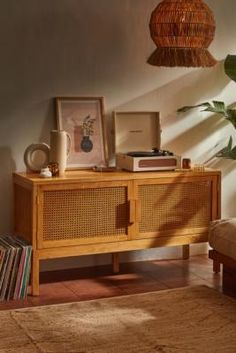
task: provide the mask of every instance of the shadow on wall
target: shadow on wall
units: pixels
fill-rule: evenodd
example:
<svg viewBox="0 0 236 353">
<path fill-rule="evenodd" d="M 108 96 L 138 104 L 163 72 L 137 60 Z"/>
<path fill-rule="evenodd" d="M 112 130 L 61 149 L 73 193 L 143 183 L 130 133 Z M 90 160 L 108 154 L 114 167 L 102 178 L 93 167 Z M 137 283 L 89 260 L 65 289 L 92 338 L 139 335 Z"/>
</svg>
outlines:
<svg viewBox="0 0 236 353">
<path fill-rule="evenodd" d="M 184 105 L 192 105 L 220 94 L 230 81 L 230 79 L 225 75 L 223 67 L 224 62 L 222 59 L 215 67 L 207 69 L 196 69 L 182 76 L 155 90 L 148 92 L 141 96 L 137 97 L 133 100 L 126 102 L 118 107 L 114 107 L 114 110 L 125 110 L 132 105 L 137 110 L 143 109 L 143 106 L 151 105 L 156 108 L 158 107 L 161 112 L 162 116 L 165 116 L 172 111 L 176 111 L 177 108 Z M 170 122 L 165 119 L 165 124 Z M 163 70 L 167 70 L 164 67 Z"/>
<path fill-rule="evenodd" d="M 15 171 L 25 171 L 25 166 L 23 160 L 24 152 L 27 146 L 33 143 L 44 142 L 49 143 L 49 131 L 54 128 L 56 119 L 54 119 L 55 114 L 53 100 L 38 101 L 24 106 L 20 106 L 17 111 L 18 119 L 21 123 L 17 125 L 17 128 L 13 128 L 10 119 L 2 120 L 1 122 L 3 126 L 1 130 L 6 132 L 1 136 L 2 146 L 0 146 L 0 158 L 1 162 L 0 175 L 0 233 L 4 232 L 11 232 L 13 229 L 13 194 L 12 173 Z M 4 111 L 2 110 L 3 117 L 11 116 L 12 105 L 9 105 L 9 114 L 6 106 Z"/>
<path fill-rule="evenodd" d="M 168 148 L 171 150 L 176 152 L 177 154 L 190 153 L 193 147 L 198 145 L 208 139 L 208 136 L 213 134 L 219 130 L 221 130 L 229 124 L 224 120 L 223 120 L 218 116 L 214 115 L 209 117 L 202 121 L 200 121 L 196 118 L 194 122 L 195 125 L 189 128 L 186 128 L 186 130 L 178 135 L 177 135 L 168 141 Z M 198 160 L 203 162 L 210 157 L 208 157 L 209 146 L 207 152 L 206 150 L 205 157 L 203 154 L 197 157 Z M 227 139 L 225 139 L 225 145 L 227 145 Z"/>
<path fill-rule="evenodd" d="M 44 107 L 44 111 L 42 116 L 44 116 L 43 125 L 41 128 L 41 131 L 39 139 L 40 142 L 50 143 L 50 131 L 54 129 L 58 129 L 56 118 L 56 113 L 55 102 L 54 98 L 51 98 L 51 99 L 43 101 L 44 102 L 38 102 L 38 110 L 42 104 Z M 36 105 L 35 108 L 37 109 Z"/>
<path fill-rule="evenodd" d="M 209 100 L 215 96 L 220 95 L 230 81 L 224 72 L 223 65 L 223 60 L 213 68 L 207 70 L 199 69 L 193 71 L 157 89 L 135 99 L 113 108 L 113 110 L 123 111 L 130 110 L 140 111 L 145 110 L 161 111 L 162 143 L 162 148 L 167 148 L 174 151 L 177 154 L 183 155 L 184 152 L 191 149 L 191 147 L 200 143 L 216 132 L 227 125 L 226 121 L 222 121 L 220 117 L 211 116 L 209 117 L 205 116 L 203 121 L 199 120 L 197 116 L 193 119 L 186 119 L 188 114 L 181 114 L 177 116 L 176 110 L 183 105 L 192 105 Z M 110 125 L 110 134 L 114 134 L 114 128 Z M 114 154 L 114 145 L 110 150 Z M 194 112 L 195 116 L 200 112 Z"/>
<path fill-rule="evenodd" d="M 0 169 L 0 196 L 1 194 L 0 201 L 0 234 L 3 234 L 5 232 L 13 231 L 13 206 L 12 198 L 13 200 L 12 181 L 12 174 L 16 169 L 15 161 L 13 160 L 11 151 L 9 147 L 4 147 L 0 147 L 0 158 L 2 167 Z"/>
<path fill-rule="evenodd" d="M 208 168 L 209 167 L 215 169 L 220 169 L 222 172 L 222 177 L 224 178 L 232 172 L 236 167 L 236 161 L 231 159 L 219 158 L 213 158 L 210 162 L 206 164 Z M 236 208 L 236 205 L 235 206 Z"/>
<path fill-rule="evenodd" d="M 0 24 L 7 34 L 6 49 L 0 59 L 1 66 L 5 68 L 0 79 L 5 83 L 0 89 L 4 101 L 10 96 L 13 101 L 18 100 L 23 101 L 30 98 L 35 100 L 39 97 L 45 97 L 63 95 L 83 95 L 85 91 L 89 95 L 103 91 L 101 86 L 105 79 L 110 81 L 112 76 L 114 81 L 120 79 L 120 68 L 127 63 L 127 50 L 132 50 L 124 47 L 128 36 L 126 27 L 120 24 L 127 20 L 127 15 L 131 12 L 132 6 L 128 3 L 128 8 L 124 9 L 125 4 L 115 4 L 109 7 L 106 1 L 100 1 L 99 6 L 93 5 L 88 1 L 64 2 L 59 1 L 55 4 L 48 2 L 44 4 L 27 1 L 27 5 L 20 9 L 16 6 L 9 4 L 5 4 L 5 12 L 11 13 L 11 21 L 6 20 Z M 136 5 L 143 10 L 142 0 Z M 107 65 L 107 58 L 109 54 L 109 65 Z M 12 86 L 12 81 L 18 83 Z M 144 7 L 148 13 L 148 8 Z"/>
</svg>

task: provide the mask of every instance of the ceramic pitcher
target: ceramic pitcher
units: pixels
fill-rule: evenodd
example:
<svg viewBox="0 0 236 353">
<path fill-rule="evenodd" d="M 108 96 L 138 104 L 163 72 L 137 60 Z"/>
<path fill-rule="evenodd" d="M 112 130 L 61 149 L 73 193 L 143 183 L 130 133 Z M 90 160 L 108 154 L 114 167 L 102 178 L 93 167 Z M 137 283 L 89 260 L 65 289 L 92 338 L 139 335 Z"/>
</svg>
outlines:
<svg viewBox="0 0 236 353">
<path fill-rule="evenodd" d="M 62 130 L 52 130 L 50 133 L 50 162 L 57 163 L 58 163 L 59 172 L 59 176 L 63 176 L 65 172 L 67 161 L 68 156 L 69 156 L 71 145 L 71 140 L 69 135 L 66 131 Z"/>
</svg>

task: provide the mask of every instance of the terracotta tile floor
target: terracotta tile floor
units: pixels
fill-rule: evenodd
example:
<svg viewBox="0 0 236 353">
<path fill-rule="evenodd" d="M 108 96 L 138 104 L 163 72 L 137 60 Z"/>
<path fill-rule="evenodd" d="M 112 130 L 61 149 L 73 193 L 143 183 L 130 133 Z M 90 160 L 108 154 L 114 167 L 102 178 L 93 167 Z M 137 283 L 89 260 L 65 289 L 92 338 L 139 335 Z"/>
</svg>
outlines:
<svg viewBox="0 0 236 353">
<path fill-rule="evenodd" d="M 0 302 L 0 310 L 51 304 L 87 300 L 145 292 L 202 284 L 221 290 L 221 274 L 214 274 L 212 268 L 212 260 L 208 259 L 207 255 L 192 256 L 189 260 L 164 260 L 140 262 L 121 264 L 119 274 L 113 274 L 111 265 L 70 270 L 47 272 L 41 273 L 40 280 L 40 296 L 36 297 L 28 296 L 27 300 Z"/>
</svg>

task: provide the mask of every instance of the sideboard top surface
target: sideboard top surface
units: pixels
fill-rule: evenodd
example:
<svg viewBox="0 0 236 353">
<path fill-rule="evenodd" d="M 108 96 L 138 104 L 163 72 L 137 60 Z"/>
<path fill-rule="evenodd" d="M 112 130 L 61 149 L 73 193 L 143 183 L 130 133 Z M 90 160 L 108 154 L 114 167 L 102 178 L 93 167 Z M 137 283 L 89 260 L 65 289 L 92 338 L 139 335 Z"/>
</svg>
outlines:
<svg viewBox="0 0 236 353">
<path fill-rule="evenodd" d="M 15 183 L 16 182 L 23 182 L 27 184 L 34 185 L 48 184 L 52 183 L 56 184 L 60 184 L 76 182 L 99 182 L 106 181 L 137 180 L 144 179 L 167 178 L 180 178 L 191 177 L 214 176 L 220 176 L 221 172 L 218 170 L 208 169 L 208 168 L 203 171 L 185 170 L 168 171 L 144 172 L 132 172 L 120 170 L 114 171 L 105 171 L 99 172 L 91 170 L 76 170 L 66 171 L 65 175 L 61 177 L 44 178 L 40 177 L 38 173 L 34 173 L 18 172 L 13 173 Z"/>
</svg>

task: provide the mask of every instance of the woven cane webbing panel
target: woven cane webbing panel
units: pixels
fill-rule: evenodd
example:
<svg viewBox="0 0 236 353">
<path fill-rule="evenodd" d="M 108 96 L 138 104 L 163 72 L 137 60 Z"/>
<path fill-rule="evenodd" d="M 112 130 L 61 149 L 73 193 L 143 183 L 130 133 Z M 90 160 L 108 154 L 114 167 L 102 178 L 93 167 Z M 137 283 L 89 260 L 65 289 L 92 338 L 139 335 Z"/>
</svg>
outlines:
<svg viewBox="0 0 236 353">
<path fill-rule="evenodd" d="M 14 188 L 15 196 L 15 231 L 22 237 L 23 237 L 31 243 L 32 241 L 31 236 L 32 238 L 31 231 L 32 226 L 31 205 L 31 199 L 32 195 L 31 191 L 28 190 L 16 184 L 15 185 L 15 190 Z"/>
<path fill-rule="evenodd" d="M 127 234 L 128 214 L 127 192 L 126 187 L 105 187 L 103 188 L 80 189 L 70 190 L 62 190 L 48 191 L 44 192 L 43 221 L 43 240 L 60 240 L 86 238 L 96 237 L 99 241 L 99 236 L 108 237 L 113 235 Z"/>
<path fill-rule="evenodd" d="M 167 184 L 143 185 L 139 186 L 139 196 L 141 200 L 141 220 L 139 229 L 141 233 L 147 232 L 164 231 L 180 228 L 204 227 L 208 225 L 211 218 L 211 182 L 209 181 Z"/>
</svg>

